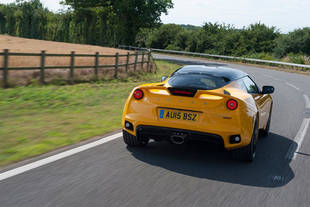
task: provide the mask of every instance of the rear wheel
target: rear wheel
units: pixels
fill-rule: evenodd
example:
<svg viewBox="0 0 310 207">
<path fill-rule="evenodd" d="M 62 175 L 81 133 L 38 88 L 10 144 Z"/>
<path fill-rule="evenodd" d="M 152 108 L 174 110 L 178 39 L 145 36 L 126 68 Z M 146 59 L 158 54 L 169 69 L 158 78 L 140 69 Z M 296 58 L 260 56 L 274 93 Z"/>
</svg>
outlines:
<svg viewBox="0 0 310 207">
<path fill-rule="evenodd" d="M 243 161 L 252 162 L 254 159 L 256 155 L 256 148 L 258 137 L 258 132 L 257 121 L 255 121 L 255 125 L 253 130 L 252 137 L 250 144 L 248 146 L 232 151 L 232 152 L 234 159 L 240 160 Z"/>
<path fill-rule="evenodd" d="M 147 145 L 149 141 L 149 139 L 140 139 L 136 136 L 132 135 L 126 131 L 124 129 L 123 132 L 123 139 L 126 144 L 131 147 L 143 147 Z"/>
</svg>

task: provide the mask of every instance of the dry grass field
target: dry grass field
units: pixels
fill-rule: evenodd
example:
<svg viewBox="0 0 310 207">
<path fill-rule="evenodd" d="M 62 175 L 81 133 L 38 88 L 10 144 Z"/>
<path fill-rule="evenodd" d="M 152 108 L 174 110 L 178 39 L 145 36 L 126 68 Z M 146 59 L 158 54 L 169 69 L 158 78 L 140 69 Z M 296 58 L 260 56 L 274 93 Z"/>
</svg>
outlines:
<svg viewBox="0 0 310 207">
<path fill-rule="evenodd" d="M 39 53 L 43 50 L 45 50 L 47 54 L 70 54 L 72 50 L 77 54 L 94 54 L 98 51 L 100 55 L 114 55 L 118 52 L 120 54 L 127 54 L 128 51 L 111 48 L 97 46 L 76 44 L 38 40 L 14 37 L 6 35 L 0 35 L 0 50 L 7 49 L 11 52 L 30 53 Z M 12 85 L 27 85 L 35 82 L 39 80 L 39 70 L 33 70 L 29 71 L 9 71 L 9 83 Z M 36 67 L 40 66 L 40 57 L 33 57 L 11 56 L 9 58 L 9 67 Z M 54 80 L 67 80 L 69 75 L 69 70 L 63 69 L 51 69 L 46 71 L 46 81 L 50 82 Z M 70 66 L 70 57 L 46 57 L 45 66 Z M 75 70 L 75 79 L 79 81 L 92 79 L 94 71 L 95 69 L 92 68 L 88 69 L 79 69 Z M 79 66 L 94 65 L 94 57 L 75 57 L 75 65 Z M 112 77 L 113 71 L 108 68 L 106 69 L 99 69 L 99 77 L 102 79 L 108 79 Z M 99 65 L 111 65 L 115 64 L 115 58 L 99 58 Z M 121 57 L 119 61 L 121 65 L 126 62 L 126 57 Z M 120 68 L 120 77 L 125 77 L 124 68 Z M 0 56 L 0 68 L 3 64 L 3 58 Z M 134 62 L 134 57 L 130 57 L 130 62 Z M 136 69 L 141 69 L 140 63 Z M 0 74 L 1 80 L 2 78 L 2 74 Z M 132 70 L 133 66 L 129 69 Z"/>
</svg>

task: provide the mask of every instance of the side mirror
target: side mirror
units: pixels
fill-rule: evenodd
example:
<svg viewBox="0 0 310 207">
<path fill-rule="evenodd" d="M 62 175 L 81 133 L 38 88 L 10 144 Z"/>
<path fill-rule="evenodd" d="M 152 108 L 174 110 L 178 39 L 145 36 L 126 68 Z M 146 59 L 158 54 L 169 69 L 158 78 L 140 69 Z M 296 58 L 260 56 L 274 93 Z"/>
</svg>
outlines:
<svg viewBox="0 0 310 207">
<path fill-rule="evenodd" d="M 168 76 L 164 76 L 162 77 L 161 78 L 161 82 L 165 82 L 163 81 L 167 80 Z"/>
<path fill-rule="evenodd" d="M 264 94 L 270 94 L 274 93 L 274 89 L 275 90 L 273 86 L 263 86 L 262 91 L 261 93 Z"/>
</svg>

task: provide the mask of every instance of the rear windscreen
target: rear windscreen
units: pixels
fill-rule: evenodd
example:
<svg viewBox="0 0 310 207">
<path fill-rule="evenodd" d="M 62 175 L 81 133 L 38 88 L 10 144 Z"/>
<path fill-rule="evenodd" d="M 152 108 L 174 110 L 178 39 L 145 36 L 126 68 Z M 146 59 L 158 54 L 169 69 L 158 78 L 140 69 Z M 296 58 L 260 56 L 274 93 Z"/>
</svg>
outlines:
<svg viewBox="0 0 310 207">
<path fill-rule="evenodd" d="M 216 77 L 204 74 L 191 74 L 187 73 L 185 74 L 175 74 L 171 77 L 170 78 L 168 82 L 172 87 L 181 88 L 187 88 L 205 90 L 211 90 L 223 87 L 224 86 L 230 82 L 230 80 L 226 78 L 222 77 Z"/>
</svg>

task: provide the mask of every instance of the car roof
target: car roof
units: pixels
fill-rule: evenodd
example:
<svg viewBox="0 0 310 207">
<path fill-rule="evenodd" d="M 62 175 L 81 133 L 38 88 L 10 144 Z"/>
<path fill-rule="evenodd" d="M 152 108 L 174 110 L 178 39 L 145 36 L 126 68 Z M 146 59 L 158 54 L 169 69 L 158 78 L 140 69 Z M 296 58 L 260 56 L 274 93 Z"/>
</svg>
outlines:
<svg viewBox="0 0 310 207">
<path fill-rule="evenodd" d="M 243 77 L 248 76 L 248 74 L 242 71 L 235 69 L 234 69 L 227 67 L 219 67 L 200 65 L 188 65 L 186 66 L 185 66 L 176 71 L 175 74 L 198 74 L 196 73 L 202 74 L 209 75 L 217 77 L 221 77 L 231 80 L 229 81 L 233 81 L 239 79 Z"/>
</svg>

